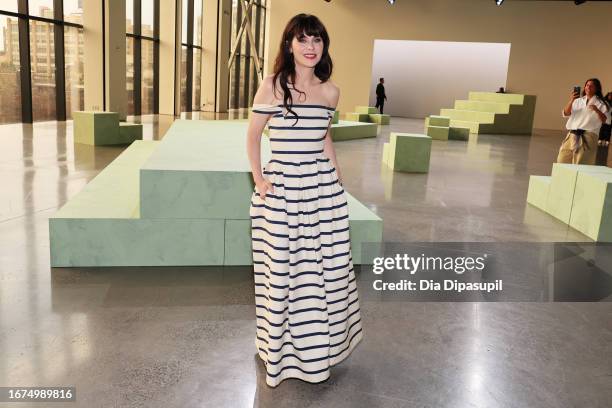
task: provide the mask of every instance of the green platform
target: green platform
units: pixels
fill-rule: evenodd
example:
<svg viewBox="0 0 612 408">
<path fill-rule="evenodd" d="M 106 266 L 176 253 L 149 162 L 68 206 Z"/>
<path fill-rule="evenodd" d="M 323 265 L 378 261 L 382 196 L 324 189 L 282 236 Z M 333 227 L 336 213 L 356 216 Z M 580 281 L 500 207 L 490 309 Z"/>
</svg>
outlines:
<svg viewBox="0 0 612 408">
<path fill-rule="evenodd" d="M 369 122 L 369 115 L 366 113 L 350 112 L 345 114 L 345 121 L 364 122 Z"/>
<path fill-rule="evenodd" d="M 424 173 L 429 171 L 429 167 L 432 138 L 426 135 L 401 133 L 392 132 L 390 136 L 390 142 L 383 144 L 383 164 L 394 170 L 394 171 Z"/>
<path fill-rule="evenodd" d="M 331 136 L 333 141 L 343 141 L 364 138 L 377 137 L 378 133 L 378 127 L 376 124 L 350 121 L 339 121 L 338 123 L 331 126 Z"/>
<path fill-rule="evenodd" d="M 142 219 L 139 213 L 139 167 L 148 159 L 159 143 L 155 141 L 136 141 L 103 170 L 49 219 L 50 255 L 52 267 L 91 266 L 150 266 L 173 265 L 223 265 L 223 246 L 224 220 L 190 219 L 175 220 L 163 219 Z"/>
<path fill-rule="evenodd" d="M 449 127 L 449 131 L 448 138 L 450 140 L 455 140 L 468 141 L 469 139 L 470 133 L 470 129 L 468 128 L 456 127 Z"/>
<path fill-rule="evenodd" d="M 487 92 L 470 92 L 467 100 L 456 100 L 452 109 L 441 109 L 440 115 L 450 117 L 450 126 L 469 128 L 472 133 L 520 134 L 530 134 L 532 130 L 536 99 L 535 95 L 509 94 L 502 94 Z"/>
<path fill-rule="evenodd" d="M 579 172 L 577 177 L 574 198 L 569 225 L 596 241 L 605 242 L 612 242 L 612 170 L 608 173 L 595 173 Z"/>
<path fill-rule="evenodd" d="M 547 199 L 550 188 L 552 177 L 548 176 L 537 176 L 533 175 L 530 176 L 527 199 L 528 203 L 542 210 L 545 210 L 547 201 Z"/>
<path fill-rule="evenodd" d="M 390 115 L 384 114 L 369 114 L 368 116 L 369 122 L 374 123 L 376 123 L 382 125 L 389 125 L 390 123 Z"/>
<path fill-rule="evenodd" d="M 379 113 L 379 111 L 376 107 L 362 106 L 356 106 L 355 111 L 356 113 L 369 114 L 375 114 Z"/>
<path fill-rule="evenodd" d="M 73 116 L 74 142 L 91 145 L 116 145 L 129 144 L 136 140 L 142 140 L 142 124 L 120 122 L 118 113 L 113 112 L 91 111 L 74 111 Z"/>
<path fill-rule="evenodd" d="M 427 135 L 431 137 L 432 139 L 437 140 L 448 140 L 449 136 L 449 129 L 448 127 L 438 126 L 428 126 L 427 129 Z"/>
<path fill-rule="evenodd" d="M 248 123 L 239 121 L 187 121 L 177 120 L 161 142 L 137 141 L 130 146 L 49 219 L 51 258 L 51 266 L 152 266 L 175 265 L 251 265 L 251 250 L 249 205 L 253 187 L 250 177 L 250 167 L 246 154 L 246 132 Z M 353 258 L 356 265 L 361 262 L 361 242 L 380 242 L 382 238 L 382 220 L 348 194 Z M 268 141 L 264 138 L 262 142 L 262 164 L 269 159 Z M 220 201 L 219 197 L 225 197 L 225 202 Z"/>
</svg>

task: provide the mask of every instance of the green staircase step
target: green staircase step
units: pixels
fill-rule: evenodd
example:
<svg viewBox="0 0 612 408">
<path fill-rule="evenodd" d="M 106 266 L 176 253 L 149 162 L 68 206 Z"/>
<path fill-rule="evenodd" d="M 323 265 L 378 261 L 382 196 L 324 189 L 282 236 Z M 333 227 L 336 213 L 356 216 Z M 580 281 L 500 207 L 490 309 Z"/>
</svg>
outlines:
<svg viewBox="0 0 612 408">
<path fill-rule="evenodd" d="M 491 112 L 473 111 L 468 110 L 446 109 L 440 109 L 440 115 L 448 117 L 452 120 L 456 120 L 469 121 L 483 123 L 494 123 L 495 119 L 495 114 Z"/>
<path fill-rule="evenodd" d="M 525 103 L 527 95 L 517 94 L 504 93 L 484 92 L 479 92 L 473 91 L 469 93 L 468 99 L 474 101 L 496 102 L 512 104 L 521 105 Z"/>
<path fill-rule="evenodd" d="M 356 113 L 369 114 L 374 114 L 379 113 L 378 109 L 376 107 L 362 106 L 356 106 L 355 111 Z"/>
<path fill-rule="evenodd" d="M 529 181 L 529 185 L 528 189 L 527 202 L 532 205 L 540 209 L 545 211 L 548 195 L 550 188 L 552 177 L 548 176 L 539 176 L 531 175 Z"/>
<path fill-rule="evenodd" d="M 430 159 L 432 138 L 426 135 L 391 132 L 390 137 L 390 142 L 383 144 L 383 164 L 387 166 L 395 171 L 424 173 L 429 171 L 429 165 Z"/>
<path fill-rule="evenodd" d="M 125 143 L 124 139 L 119 134 L 119 115 L 115 112 L 91 111 L 74 111 L 73 116 L 74 142 L 91 145 L 108 145 L 121 144 Z"/>
<path fill-rule="evenodd" d="M 333 141 L 343 141 L 364 138 L 377 137 L 378 133 L 378 128 L 377 124 L 351 121 L 339 121 L 338 123 L 331 126 L 331 136 Z"/>
<path fill-rule="evenodd" d="M 478 134 L 482 125 L 483 128 L 484 126 L 477 122 L 466 121 L 458 120 L 454 120 L 454 119 L 450 121 L 450 125 L 451 127 L 462 128 L 468 128 L 470 133 Z"/>
<path fill-rule="evenodd" d="M 429 126 L 440 126 L 449 127 L 450 125 L 450 119 L 449 117 L 434 115 L 429 115 L 425 120 L 425 129 Z"/>
<path fill-rule="evenodd" d="M 331 123 L 333 124 L 337 124 L 339 121 L 339 115 L 340 113 L 337 109 L 334 113 Z"/>
<path fill-rule="evenodd" d="M 136 140 L 143 140 L 143 125 L 139 123 L 135 123 L 119 122 L 119 134 L 120 138 L 124 140 L 126 143 L 130 143 Z"/>
<path fill-rule="evenodd" d="M 482 111 L 503 114 L 509 114 L 511 104 L 503 102 L 492 102 L 472 100 L 456 100 L 455 103 L 454 108 L 460 110 Z"/>
<path fill-rule="evenodd" d="M 597 173 L 579 172 L 577 176 L 574 196 L 569 225 L 595 241 L 604 242 L 612 242 L 612 171 L 608 173 Z"/>
</svg>

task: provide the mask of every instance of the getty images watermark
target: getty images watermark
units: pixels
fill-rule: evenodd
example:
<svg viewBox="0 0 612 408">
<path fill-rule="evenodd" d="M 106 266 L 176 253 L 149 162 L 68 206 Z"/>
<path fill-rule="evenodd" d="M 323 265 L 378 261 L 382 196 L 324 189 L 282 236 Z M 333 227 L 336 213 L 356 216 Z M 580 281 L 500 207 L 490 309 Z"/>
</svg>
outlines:
<svg viewBox="0 0 612 408">
<path fill-rule="evenodd" d="M 372 283 L 373 289 L 377 291 L 407 291 L 411 292 L 420 291 L 443 291 L 460 293 L 468 291 L 485 292 L 501 292 L 503 288 L 503 279 L 497 279 L 491 282 L 467 282 L 456 279 L 417 279 L 414 275 L 421 272 L 453 273 L 457 275 L 463 275 L 467 273 L 482 273 L 486 267 L 487 253 L 480 256 L 427 256 L 423 253 L 415 257 L 405 253 L 387 257 L 374 257 L 372 264 L 372 272 L 376 275 L 383 275 L 386 271 L 402 272 L 416 279 L 400 279 L 393 281 L 386 281 L 382 279 L 375 279 Z"/>
</svg>

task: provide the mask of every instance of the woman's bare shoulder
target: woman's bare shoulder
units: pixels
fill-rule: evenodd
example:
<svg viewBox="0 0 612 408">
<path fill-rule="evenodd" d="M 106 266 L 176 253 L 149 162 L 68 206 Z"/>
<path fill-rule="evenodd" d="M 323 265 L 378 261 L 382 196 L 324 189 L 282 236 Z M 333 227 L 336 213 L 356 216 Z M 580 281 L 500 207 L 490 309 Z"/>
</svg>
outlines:
<svg viewBox="0 0 612 408">
<path fill-rule="evenodd" d="M 326 98 L 330 107 L 336 107 L 339 99 L 340 94 L 340 90 L 338 86 L 330 80 L 327 80 L 323 85 L 323 90 Z"/>
</svg>

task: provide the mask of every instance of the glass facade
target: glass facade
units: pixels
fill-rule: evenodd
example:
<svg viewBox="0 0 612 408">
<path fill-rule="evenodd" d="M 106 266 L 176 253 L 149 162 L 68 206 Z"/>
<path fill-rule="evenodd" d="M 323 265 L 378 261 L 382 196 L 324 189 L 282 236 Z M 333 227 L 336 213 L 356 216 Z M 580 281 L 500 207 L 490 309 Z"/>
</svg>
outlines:
<svg viewBox="0 0 612 408">
<path fill-rule="evenodd" d="M 201 110 L 201 82 L 202 46 L 202 0 L 182 0 L 182 19 L 181 36 L 182 44 L 181 48 L 180 93 L 180 108 L 181 112 L 188 112 Z"/>
<path fill-rule="evenodd" d="M 159 33 L 158 24 L 159 0 L 126 0 L 126 82 L 128 107 L 127 114 L 132 115 L 154 114 L 158 112 L 158 78 L 157 73 L 159 49 Z"/>
<path fill-rule="evenodd" d="M 230 50 L 233 50 L 238 40 L 239 42 L 238 47 L 233 63 L 230 67 L 229 96 L 229 109 L 247 108 L 251 106 L 253 98 L 259 84 L 259 79 L 254 60 L 255 56 L 252 52 L 251 48 L 251 44 L 246 32 L 241 36 L 240 41 L 237 37 L 244 17 L 244 13 L 239 0 L 232 0 L 232 7 L 231 32 L 231 45 Z M 256 0 L 251 10 L 251 28 L 254 35 L 255 46 L 259 59 L 260 67 L 263 67 L 263 56 L 265 32 L 266 0 Z"/>
<path fill-rule="evenodd" d="M 71 118 L 73 110 L 83 110 L 83 55 L 82 0 L 65 0 L 61 2 L 50 0 L 2 0 L 0 4 L 0 123 L 30 122 L 44 120 L 63 120 Z M 53 8 L 58 4 L 63 4 L 63 10 Z M 21 75 L 24 71 L 30 75 Z"/>
</svg>

